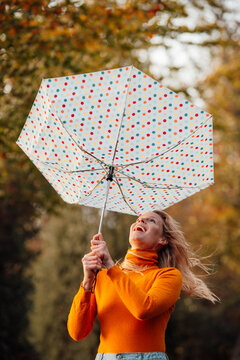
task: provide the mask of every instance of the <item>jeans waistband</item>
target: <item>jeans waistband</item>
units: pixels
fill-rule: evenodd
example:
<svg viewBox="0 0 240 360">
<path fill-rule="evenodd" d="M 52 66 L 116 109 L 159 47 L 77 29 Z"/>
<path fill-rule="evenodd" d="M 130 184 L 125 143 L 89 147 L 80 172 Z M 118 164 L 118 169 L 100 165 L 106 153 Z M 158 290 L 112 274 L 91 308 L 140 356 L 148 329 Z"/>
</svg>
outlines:
<svg viewBox="0 0 240 360">
<path fill-rule="evenodd" d="M 168 360 L 168 357 L 166 353 L 160 352 L 152 352 L 144 353 L 140 352 L 136 352 L 134 353 L 98 353 L 96 356 L 95 360 Z"/>
</svg>

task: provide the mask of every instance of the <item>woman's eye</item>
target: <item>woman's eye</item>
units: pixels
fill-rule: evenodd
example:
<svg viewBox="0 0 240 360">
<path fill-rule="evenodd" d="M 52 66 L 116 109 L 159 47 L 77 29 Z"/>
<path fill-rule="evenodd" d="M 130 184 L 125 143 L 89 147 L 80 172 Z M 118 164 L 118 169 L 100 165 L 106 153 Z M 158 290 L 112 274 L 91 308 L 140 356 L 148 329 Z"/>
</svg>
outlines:
<svg viewBox="0 0 240 360">
<path fill-rule="evenodd" d="M 155 223 L 157 222 L 153 219 L 149 219 L 150 221 Z"/>
</svg>

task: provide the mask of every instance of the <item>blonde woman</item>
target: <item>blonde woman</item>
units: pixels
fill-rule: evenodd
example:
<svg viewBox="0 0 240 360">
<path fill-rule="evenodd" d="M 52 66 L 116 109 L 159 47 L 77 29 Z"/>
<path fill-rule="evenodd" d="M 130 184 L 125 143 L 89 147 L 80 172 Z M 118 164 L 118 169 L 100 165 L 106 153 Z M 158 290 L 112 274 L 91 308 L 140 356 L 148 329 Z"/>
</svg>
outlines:
<svg viewBox="0 0 240 360">
<path fill-rule="evenodd" d="M 155 210 L 143 214 L 131 225 L 129 240 L 131 247 L 127 252 L 123 262 L 115 265 L 108 250 L 107 245 L 103 238 L 102 234 L 95 235 L 91 241 L 91 252 L 85 255 L 82 260 L 84 273 L 84 277 L 79 290 L 74 298 L 68 319 L 68 330 L 71 337 L 77 341 L 86 337 L 92 330 L 96 315 L 98 315 L 101 329 L 100 342 L 96 360 L 113 360 L 117 359 L 146 360 L 168 360 L 165 350 L 165 331 L 171 314 L 182 291 L 190 296 L 207 299 L 214 303 L 218 299 L 198 276 L 194 274 L 193 269 L 196 265 L 207 272 L 208 270 L 195 255 L 191 252 L 178 224 L 170 215 L 163 211 Z M 100 270 L 97 276 L 96 286 L 94 292 L 90 291 L 96 270 Z"/>
</svg>

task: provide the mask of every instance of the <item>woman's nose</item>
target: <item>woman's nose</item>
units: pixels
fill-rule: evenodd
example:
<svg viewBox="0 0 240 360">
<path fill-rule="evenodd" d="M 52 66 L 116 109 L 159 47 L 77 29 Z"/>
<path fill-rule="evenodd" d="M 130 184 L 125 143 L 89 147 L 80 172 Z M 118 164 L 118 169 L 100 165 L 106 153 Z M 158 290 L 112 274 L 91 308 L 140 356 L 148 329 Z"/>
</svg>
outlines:
<svg viewBox="0 0 240 360">
<path fill-rule="evenodd" d="M 142 222 L 145 223 L 144 220 L 145 219 L 138 219 L 138 222 Z"/>
</svg>

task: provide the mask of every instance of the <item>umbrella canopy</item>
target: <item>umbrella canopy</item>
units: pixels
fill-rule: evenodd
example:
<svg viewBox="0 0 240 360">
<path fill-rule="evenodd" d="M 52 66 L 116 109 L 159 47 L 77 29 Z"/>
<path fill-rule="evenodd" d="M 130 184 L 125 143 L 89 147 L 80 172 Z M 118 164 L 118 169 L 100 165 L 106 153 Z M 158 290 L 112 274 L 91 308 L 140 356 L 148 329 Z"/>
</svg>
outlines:
<svg viewBox="0 0 240 360">
<path fill-rule="evenodd" d="M 190 196 L 214 183 L 213 162 L 212 115 L 192 104 L 133 66 L 64 77 L 43 79 L 30 113 L 19 137 L 17 143 L 66 202 L 102 208 L 105 200 L 106 188 L 106 179 L 111 180 L 109 195 L 106 207 L 109 210 L 138 215 L 149 210 L 164 209 Z"/>
</svg>

